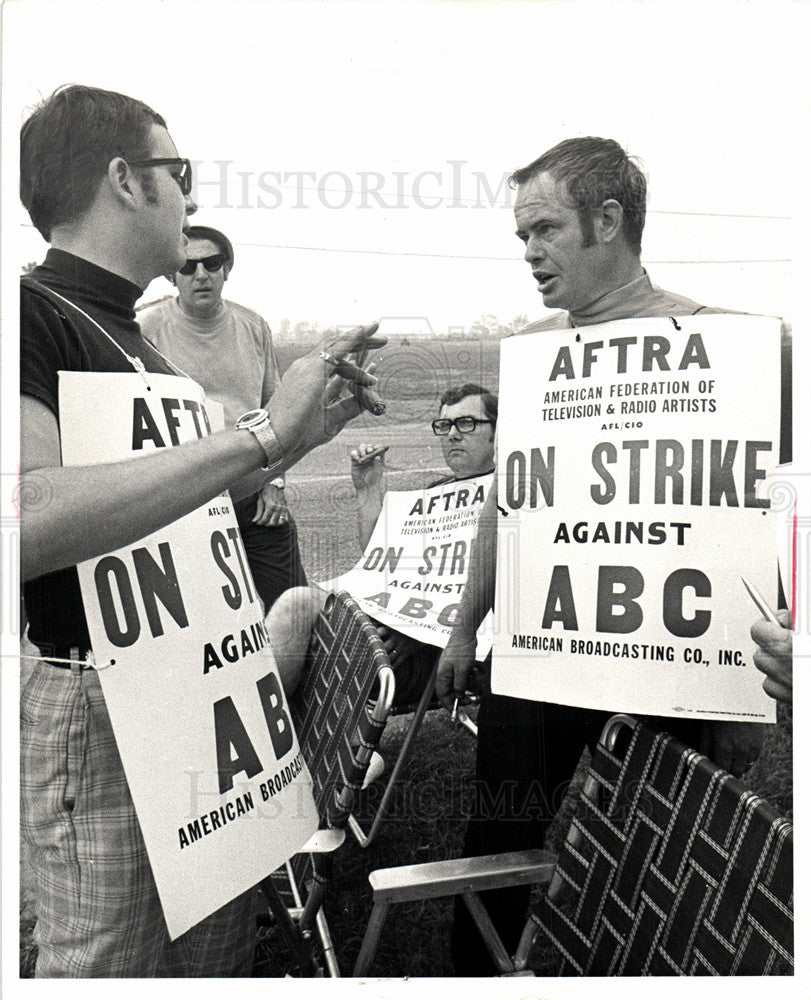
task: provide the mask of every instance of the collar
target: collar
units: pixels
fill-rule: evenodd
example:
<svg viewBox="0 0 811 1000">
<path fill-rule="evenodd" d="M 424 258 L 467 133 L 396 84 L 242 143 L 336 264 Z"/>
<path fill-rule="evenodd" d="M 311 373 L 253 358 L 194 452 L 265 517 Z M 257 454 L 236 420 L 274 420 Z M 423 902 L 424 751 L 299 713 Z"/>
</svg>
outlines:
<svg viewBox="0 0 811 1000">
<path fill-rule="evenodd" d="M 134 307 L 143 290 L 127 279 L 66 251 L 50 248 L 43 263 L 34 273 L 34 278 L 47 277 L 51 279 L 50 284 L 78 304 L 102 305 L 110 309 L 125 319 L 134 319 Z"/>
<path fill-rule="evenodd" d="M 654 289 L 647 272 L 643 270 L 643 274 L 638 278 L 603 295 L 579 311 L 569 313 L 569 321 L 573 327 L 586 326 L 645 314 L 655 297 Z"/>
<path fill-rule="evenodd" d="M 184 309 L 181 303 L 179 294 L 172 300 L 176 313 L 180 315 L 185 322 L 199 331 L 206 332 L 216 330 L 221 326 L 224 315 L 226 311 L 226 306 L 224 298 L 220 300 L 220 307 L 217 313 L 212 316 L 203 317 L 193 316 Z"/>
</svg>

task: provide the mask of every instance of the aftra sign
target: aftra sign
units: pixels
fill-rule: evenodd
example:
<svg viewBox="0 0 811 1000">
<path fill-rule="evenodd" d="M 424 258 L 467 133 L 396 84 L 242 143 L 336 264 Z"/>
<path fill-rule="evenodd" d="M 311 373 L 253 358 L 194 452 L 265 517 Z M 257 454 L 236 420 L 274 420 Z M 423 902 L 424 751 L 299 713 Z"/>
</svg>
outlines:
<svg viewBox="0 0 811 1000">
<path fill-rule="evenodd" d="M 748 441 L 713 439 L 692 441 L 689 448 L 675 438 L 656 440 L 638 438 L 619 442 L 601 441 L 592 446 L 591 465 L 597 478 L 588 485 L 593 503 L 605 505 L 617 500 L 633 505 L 641 504 L 642 486 L 646 478 L 650 480 L 653 505 L 718 506 L 768 508 L 769 498 L 757 495 L 757 486 L 765 479 L 775 448 L 773 442 L 760 440 Z M 513 511 L 528 506 L 554 507 L 555 446 L 530 448 L 529 454 L 519 450 L 509 452 L 505 464 L 505 502 Z"/>
<path fill-rule="evenodd" d="M 679 330 L 667 318 L 626 320 L 590 327 L 587 331 L 557 330 L 502 341 L 498 455 L 500 554 L 509 536 L 517 568 L 498 577 L 497 607 L 511 627 L 496 634 L 492 686 L 497 693 L 617 711 L 765 721 L 773 719 L 773 705 L 761 688 L 748 629 L 756 617 L 739 578 L 746 574 L 777 604 L 777 532 L 767 481 L 777 465 L 780 427 L 780 323 L 775 319 L 736 315 L 699 315 L 678 319 Z"/>
<path fill-rule="evenodd" d="M 454 624 L 474 548 L 478 517 L 493 478 L 491 474 L 415 490 L 387 492 L 374 530 L 363 556 L 353 569 L 339 578 L 321 584 L 325 589 L 346 589 L 370 616 L 384 624 L 428 644 L 444 647 Z M 478 632 L 477 657 L 482 660 L 492 644 L 492 615 Z"/>
<path fill-rule="evenodd" d="M 134 544 L 78 566 L 84 604 L 101 684 L 171 935 L 175 937 L 283 864 L 316 831 L 317 819 L 308 771 L 301 757 L 265 629 L 263 609 L 255 589 L 228 493 Z M 166 375 L 137 374 L 60 373 L 60 418 L 64 464 L 88 465 L 144 455 L 207 435 L 217 422 L 199 387 L 189 380 Z M 138 476 L 137 460 L 126 474 Z"/>
</svg>

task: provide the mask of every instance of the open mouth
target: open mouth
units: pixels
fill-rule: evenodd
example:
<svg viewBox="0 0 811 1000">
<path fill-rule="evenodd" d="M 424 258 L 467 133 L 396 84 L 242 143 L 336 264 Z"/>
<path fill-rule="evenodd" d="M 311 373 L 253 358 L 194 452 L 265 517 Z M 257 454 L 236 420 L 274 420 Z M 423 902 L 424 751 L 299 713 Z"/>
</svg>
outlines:
<svg viewBox="0 0 811 1000">
<path fill-rule="evenodd" d="M 556 277 L 556 275 L 542 272 L 533 272 L 533 275 L 538 283 L 539 287 L 543 288 L 547 284 Z"/>
</svg>

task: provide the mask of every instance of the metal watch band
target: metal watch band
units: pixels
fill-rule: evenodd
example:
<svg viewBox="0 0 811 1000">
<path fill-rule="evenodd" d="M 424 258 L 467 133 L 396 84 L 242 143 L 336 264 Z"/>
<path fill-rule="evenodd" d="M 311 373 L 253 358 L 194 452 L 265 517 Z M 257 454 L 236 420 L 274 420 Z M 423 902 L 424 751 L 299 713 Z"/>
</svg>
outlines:
<svg viewBox="0 0 811 1000">
<path fill-rule="evenodd" d="M 266 457 L 265 469 L 271 468 L 279 463 L 284 453 L 271 425 L 269 415 L 265 409 L 256 409 L 245 414 L 236 421 L 236 428 L 250 431 L 256 438 L 262 447 Z"/>
</svg>

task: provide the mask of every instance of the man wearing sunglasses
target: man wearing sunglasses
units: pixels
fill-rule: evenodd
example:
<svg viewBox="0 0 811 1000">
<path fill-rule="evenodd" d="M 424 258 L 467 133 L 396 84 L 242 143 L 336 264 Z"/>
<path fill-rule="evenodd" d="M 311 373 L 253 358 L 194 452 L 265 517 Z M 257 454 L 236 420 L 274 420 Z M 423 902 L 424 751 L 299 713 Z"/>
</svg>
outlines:
<svg viewBox="0 0 811 1000">
<path fill-rule="evenodd" d="M 232 243 L 219 229 L 194 224 L 187 231 L 186 261 L 170 276 L 179 293 L 176 298 L 161 301 L 138 312 L 138 321 L 145 339 L 202 386 L 207 395 L 223 405 L 226 426 L 233 426 L 242 414 L 264 406 L 274 392 L 280 377 L 270 329 L 261 316 L 242 305 L 223 299 L 223 288 L 233 268 L 235 258 Z M 255 476 L 234 489 L 235 494 L 246 494 L 235 502 L 235 510 L 254 582 L 267 612 L 273 606 L 280 594 L 291 587 L 307 585 L 300 555 L 296 527 L 286 504 L 284 475 L 268 475 L 258 483 Z"/>
<path fill-rule="evenodd" d="M 291 365 L 261 414 L 247 414 L 239 426 L 127 460 L 79 466 L 62 466 L 59 372 L 127 374 L 148 383 L 148 373 L 176 374 L 167 361 L 142 339 L 133 306 L 153 278 L 177 270 L 186 260 L 188 217 L 195 212 L 189 162 L 179 157 L 163 118 L 146 105 L 122 94 L 76 85 L 60 88 L 31 114 L 21 129 L 20 193 L 32 221 L 50 247 L 43 264 L 21 280 L 21 569 L 30 639 L 38 649 L 21 694 L 21 828 L 36 886 L 38 978 L 249 975 L 252 961 L 255 898 L 247 892 L 171 943 L 124 771 L 92 658 L 76 564 L 132 544 L 198 508 L 250 474 L 267 468 L 280 473 L 313 448 L 335 435 L 361 408 L 353 395 L 338 396 L 342 380 L 327 381 L 330 369 L 318 354 L 321 349 L 339 359 L 364 348 L 376 324 L 328 340 Z"/>
<path fill-rule="evenodd" d="M 495 430 L 498 413 L 498 398 L 480 385 L 468 383 L 449 389 L 440 398 L 439 416 L 431 423 L 433 434 L 439 439 L 444 459 L 451 473 L 424 485 L 428 488 L 488 474 L 494 471 Z M 418 700 L 432 671 L 438 651 L 436 647 L 429 647 L 400 632 L 379 624 L 377 629 L 391 658 L 397 681 L 397 703 L 402 706 Z M 386 489 L 383 480 L 383 456 L 365 459 L 379 447 L 371 442 L 360 445 L 350 453 L 352 482 L 358 497 L 358 535 L 361 548 L 365 550 L 381 512 Z M 400 488 L 409 488 L 400 482 Z"/>
</svg>

